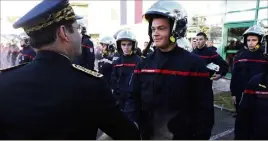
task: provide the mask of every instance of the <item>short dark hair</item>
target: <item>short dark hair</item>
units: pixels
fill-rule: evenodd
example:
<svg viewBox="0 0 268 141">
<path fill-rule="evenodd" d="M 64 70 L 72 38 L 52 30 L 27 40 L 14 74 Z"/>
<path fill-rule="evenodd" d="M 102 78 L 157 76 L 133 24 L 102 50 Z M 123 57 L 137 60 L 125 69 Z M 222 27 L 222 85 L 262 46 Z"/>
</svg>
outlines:
<svg viewBox="0 0 268 141">
<path fill-rule="evenodd" d="M 174 20 L 170 18 L 169 18 L 166 16 L 156 14 L 151 16 L 149 21 L 151 21 L 151 22 L 155 19 L 167 19 L 169 23 L 170 27 L 171 31 L 170 29 L 171 32 L 174 24 Z"/>
<path fill-rule="evenodd" d="M 204 32 L 200 32 L 195 36 L 202 36 L 206 39 L 208 39 L 206 34 Z"/>
<path fill-rule="evenodd" d="M 64 20 L 57 23 L 55 23 L 49 26 L 37 31 L 31 32 L 27 35 L 30 37 L 30 44 L 33 48 L 37 48 L 38 49 L 45 45 L 51 44 L 52 43 L 56 41 L 56 32 L 58 28 L 62 25 L 64 25 L 69 32 L 73 33 L 74 31 L 72 25 L 75 21 L 76 20 L 67 20 L 69 21 Z"/>
</svg>

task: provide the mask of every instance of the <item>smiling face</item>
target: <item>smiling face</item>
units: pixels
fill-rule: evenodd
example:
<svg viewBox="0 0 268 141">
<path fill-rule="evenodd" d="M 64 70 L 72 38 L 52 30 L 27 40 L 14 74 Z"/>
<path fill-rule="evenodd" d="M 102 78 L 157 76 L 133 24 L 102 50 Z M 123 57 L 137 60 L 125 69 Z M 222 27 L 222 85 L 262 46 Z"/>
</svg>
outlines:
<svg viewBox="0 0 268 141">
<path fill-rule="evenodd" d="M 157 48 L 164 49 L 168 48 L 170 43 L 169 39 L 170 37 L 170 25 L 168 19 L 164 18 L 155 18 L 154 20 L 153 18 L 152 24 L 152 28 L 151 26 L 152 32 L 152 36 L 154 43 L 154 44 Z"/>
</svg>

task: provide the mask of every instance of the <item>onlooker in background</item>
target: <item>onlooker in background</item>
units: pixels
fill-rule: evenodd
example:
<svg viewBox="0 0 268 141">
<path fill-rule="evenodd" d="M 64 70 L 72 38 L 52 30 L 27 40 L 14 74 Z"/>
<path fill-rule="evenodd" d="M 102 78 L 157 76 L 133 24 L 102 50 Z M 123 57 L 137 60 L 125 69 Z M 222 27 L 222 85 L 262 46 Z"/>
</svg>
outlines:
<svg viewBox="0 0 268 141">
<path fill-rule="evenodd" d="M 209 49 L 216 52 L 217 51 L 217 47 L 214 46 L 214 44 L 213 40 L 208 40 L 207 45 L 208 49 Z"/>
<path fill-rule="evenodd" d="M 227 55 L 226 60 L 229 66 L 229 71 L 231 71 L 232 67 L 233 61 L 235 54 L 231 53 L 227 53 L 227 50 L 235 50 L 236 48 L 236 41 L 238 41 L 234 38 L 235 39 L 232 39 L 227 47 L 225 47 L 225 51 Z"/>
<path fill-rule="evenodd" d="M 197 46 L 196 39 L 194 38 L 192 38 L 191 44 L 193 49 L 195 49 Z"/>
<path fill-rule="evenodd" d="M 142 52 L 144 52 L 147 47 L 147 46 L 149 42 L 147 41 L 145 41 L 144 44 L 144 48 Z M 152 47 L 150 47 L 147 52 L 146 54 L 148 55 L 149 54 L 154 51 L 150 48 Z"/>
</svg>

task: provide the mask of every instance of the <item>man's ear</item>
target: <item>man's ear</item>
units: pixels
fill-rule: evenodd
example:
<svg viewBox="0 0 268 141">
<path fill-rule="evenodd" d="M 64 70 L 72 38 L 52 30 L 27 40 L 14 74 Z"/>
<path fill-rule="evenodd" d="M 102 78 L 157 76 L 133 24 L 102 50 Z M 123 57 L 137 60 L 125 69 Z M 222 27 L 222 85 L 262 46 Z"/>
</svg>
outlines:
<svg viewBox="0 0 268 141">
<path fill-rule="evenodd" d="M 62 25 L 58 28 L 57 33 L 58 37 L 62 40 L 67 41 L 69 41 L 69 36 L 67 35 L 69 35 L 65 26 Z"/>
</svg>

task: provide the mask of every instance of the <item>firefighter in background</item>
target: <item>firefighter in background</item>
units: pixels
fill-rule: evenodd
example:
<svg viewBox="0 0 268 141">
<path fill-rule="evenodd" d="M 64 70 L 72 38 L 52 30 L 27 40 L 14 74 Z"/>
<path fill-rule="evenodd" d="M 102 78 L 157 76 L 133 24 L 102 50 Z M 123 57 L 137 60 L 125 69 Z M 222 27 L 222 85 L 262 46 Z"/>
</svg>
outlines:
<svg viewBox="0 0 268 141">
<path fill-rule="evenodd" d="M 236 121 L 235 126 L 235 139 L 238 140 L 268 140 L 268 111 L 268 75 L 268 56 L 267 51 L 268 39 L 268 35 L 266 35 L 264 39 L 265 39 L 265 49 L 266 51 L 264 52 L 266 64 L 265 62 L 265 71 L 262 73 L 257 74 L 251 78 L 251 79 L 245 88 L 245 89 L 242 96 Z M 260 43 L 260 39 L 261 39 L 259 35 L 262 35 L 258 32 L 256 32 L 257 38 L 255 36 L 247 38 L 248 45 L 249 44 L 256 44 Z"/>
<path fill-rule="evenodd" d="M 246 30 L 243 35 L 245 45 L 248 49 L 242 52 L 238 55 L 236 55 L 233 62 L 232 75 L 230 86 L 232 97 L 233 104 L 235 105 L 237 113 L 239 110 L 239 103 L 243 92 L 250 79 L 255 75 L 264 71 L 265 67 L 267 63 L 267 60 L 265 60 L 265 56 L 263 55 L 263 51 L 264 50 L 260 49 L 262 39 L 264 34 L 260 26 L 254 25 Z"/>
<path fill-rule="evenodd" d="M 92 41 L 90 39 L 91 37 L 86 34 L 87 32 L 86 27 L 82 27 L 81 33 L 82 35 L 81 48 L 82 46 L 82 53 L 74 62 L 74 63 L 82 66 L 90 70 L 94 70 L 95 55 L 94 52 L 94 45 Z"/>
<path fill-rule="evenodd" d="M 191 52 L 197 55 L 201 58 L 205 60 L 206 64 L 207 65 L 212 64 L 210 63 L 215 64 L 219 66 L 219 73 L 218 71 L 216 75 L 216 72 L 213 70 L 209 70 L 210 72 L 211 80 L 218 80 L 219 79 L 226 75 L 228 71 L 228 65 L 226 61 L 224 61 L 222 57 L 216 52 L 208 48 L 206 44 L 207 40 L 208 39 L 206 34 L 202 32 L 201 32 L 196 35 L 196 37 L 197 47 Z M 212 87 L 212 81 L 211 82 L 211 89 Z"/>
<path fill-rule="evenodd" d="M 132 84 L 133 82 L 133 95 L 137 102 L 137 108 L 140 112 L 139 121 L 140 129 L 144 139 L 152 139 L 157 140 L 161 139 L 168 140 L 172 139 L 177 140 L 207 140 L 210 138 L 214 120 L 213 94 L 210 83 L 209 74 L 205 64 L 204 60 L 178 46 L 176 40 L 184 37 L 187 29 L 187 14 L 183 7 L 175 1 L 157 1 L 148 9 L 144 15 L 149 24 L 148 33 L 150 37 L 148 48 L 153 41 L 156 48 L 154 52 L 150 53 L 146 58 L 142 59 L 135 69 Z"/>
<path fill-rule="evenodd" d="M 25 37 L 24 37 L 21 42 L 22 51 L 21 49 L 20 53 L 19 64 L 21 64 L 25 63 L 30 62 L 35 58 L 36 54 L 36 53 L 32 47 L 31 48 L 29 38 Z"/>
<path fill-rule="evenodd" d="M 120 107 L 128 116 L 132 121 L 136 122 L 137 119 L 136 116 L 135 102 L 132 95 L 131 90 L 133 89 L 129 82 L 130 82 L 132 75 L 133 77 L 134 70 L 136 66 L 140 61 L 141 58 L 135 53 L 135 49 L 137 48 L 137 43 L 136 39 L 134 35 L 131 31 L 127 30 L 122 30 L 118 35 L 116 41 L 116 46 L 120 53 L 120 57 L 116 60 L 114 60 L 113 65 L 113 71 L 111 80 L 113 92 L 119 103 Z"/>
<path fill-rule="evenodd" d="M 111 79 L 111 75 L 113 68 L 112 62 L 115 50 L 115 42 L 113 37 L 109 36 L 106 36 L 102 38 L 101 37 L 100 42 L 102 50 L 102 55 L 100 60 L 98 60 L 98 72 L 104 75 L 104 77 L 109 84 L 110 84 Z"/>
</svg>

